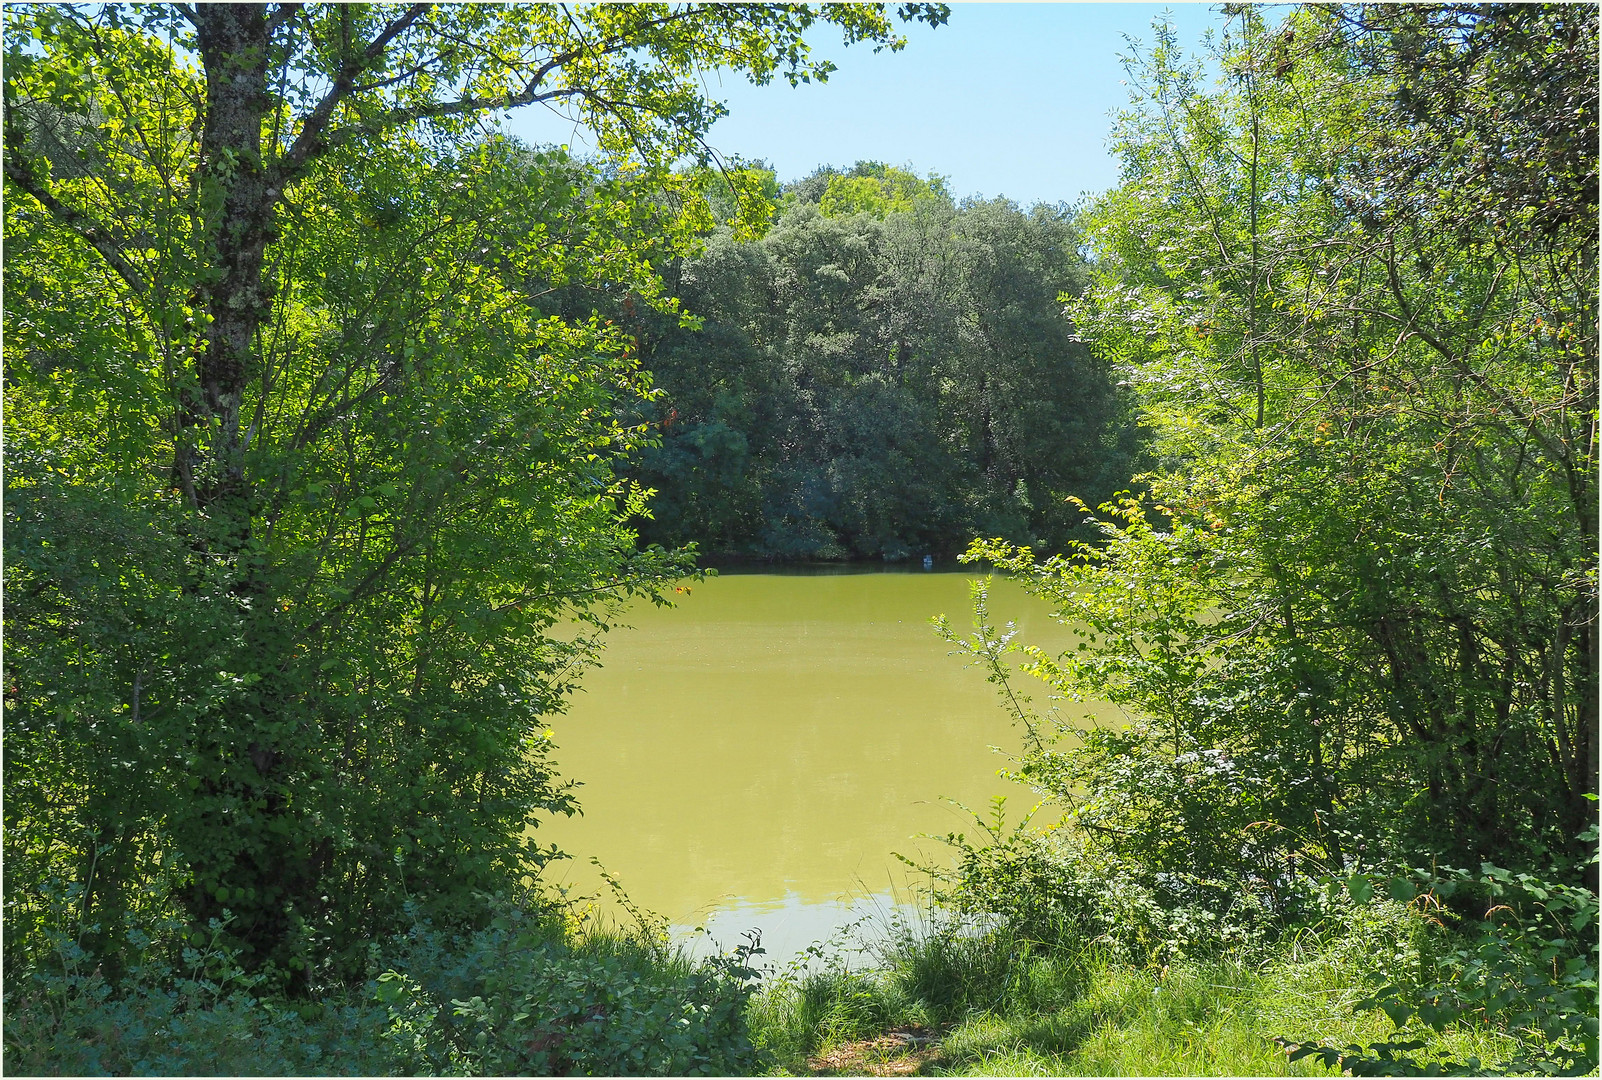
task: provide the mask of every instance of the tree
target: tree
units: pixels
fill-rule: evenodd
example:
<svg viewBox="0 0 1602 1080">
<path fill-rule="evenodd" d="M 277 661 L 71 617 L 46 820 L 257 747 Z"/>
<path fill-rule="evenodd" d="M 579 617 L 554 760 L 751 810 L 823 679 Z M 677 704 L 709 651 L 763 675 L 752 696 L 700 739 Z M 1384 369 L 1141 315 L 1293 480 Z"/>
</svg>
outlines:
<svg viewBox="0 0 1602 1080">
<path fill-rule="evenodd" d="M 647 394 L 622 331 L 598 319 L 549 316 L 540 297 L 573 285 L 633 296 L 672 315 L 650 264 L 687 243 L 706 211 L 668 167 L 701 142 L 719 107 L 701 97 L 695 75 L 705 65 L 744 69 L 754 80 L 825 78 L 801 37 L 818 20 L 878 47 L 900 47 L 881 6 L 332 6 L 11 7 L 6 74 L 8 493 L 8 860 L 8 926 L 19 926 L 52 872 L 72 877 L 96 946 L 114 963 L 121 910 L 174 897 L 197 925 L 228 912 L 247 963 L 305 976 L 315 961 L 358 972 L 362 941 L 396 926 L 408 902 L 461 918 L 477 893 L 512 885 L 549 857 L 523 835 L 530 810 L 571 810 L 546 761 L 542 717 L 556 710 L 586 647 L 548 633 L 562 612 L 655 586 L 683 562 L 658 551 L 636 555 L 624 521 L 641 503 L 611 471 L 647 434 L 618 420 L 619 401 Z M 535 104 L 570 106 L 618 164 L 601 172 L 483 137 L 481 124 L 499 110 Z M 940 23 L 944 9 L 913 5 L 902 16 Z"/>
<path fill-rule="evenodd" d="M 1091 287 L 1071 310 L 1085 337 L 1135 385 L 1160 466 L 1149 478 L 1151 497 L 1106 508 L 1102 547 L 1042 565 L 1002 545 L 978 551 L 1034 577 L 1038 589 L 1089 629 L 1081 651 L 1037 661 L 1057 689 L 1119 700 L 1139 718 L 1128 731 L 1093 733 L 1082 750 L 1039 754 L 1034 773 L 1050 791 L 1088 793 L 1075 818 L 1090 839 L 1146 864 L 1168 888 L 1192 876 L 1282 890 L 1308 865 L 1341 871 L 1384 860 L 1519 864 L 1561 877 L 1577 874 L 1596 813 L 1596 223 L 1597 23 L 1594 8 L 1477 6 L 1303 10 L 1270 28 L 1255 9 L 1239 7 L 1215 54 L 1225 82 L 1209 91 L 1168 32 L 1132 72 L 1139 105 L 1119 121 L 1124 183 L 1091 208 L 1086 224 L 1101 259 Z"/>
<path fill-rule="evenodd" d="M 954 204 L 939 185 L 870 162 L 843 173 L 823 171 L 788 188 L 776 226 L 759 241 L 741 241 L 726 229 L 709 238 L 705 252 L 669 271 L 670 289 L 705 325 L 690 331 L 668 324 L 643 336 L 644 358 L 666 395 L 654 408 L 664 442 L 642 458 L 640 480 L 658 491 L 645 534 L 664 543 L 703 538 L 714 550 L 778 557 L 902 557 L 916 551 L 951 550 L 979 531 L 1059 545 L 1077 524 L 1062 496 L 1103 497 L 1128 481 L 1132 446 L 1115 390 L 1061 317 L 1060 293 L 1077 291 L 1083 279 L 1077 232 L 1061 207 L 1022 210 L 1003 200 Z"/>
<path fill-rule="evenodd" d="M 851 171 L 829 175 L 827 187 L 818 201 L 819 210 L 826 216 L 847 216 L 858 213 L 868 213 L 881 218 L 891 213 L 910 211 L 918 198 L 950 202 L 951 197 L 944 179 L 936 175 L 926 181 L 905 170 L 877 162 L 859 162 Z"/>
</svg>

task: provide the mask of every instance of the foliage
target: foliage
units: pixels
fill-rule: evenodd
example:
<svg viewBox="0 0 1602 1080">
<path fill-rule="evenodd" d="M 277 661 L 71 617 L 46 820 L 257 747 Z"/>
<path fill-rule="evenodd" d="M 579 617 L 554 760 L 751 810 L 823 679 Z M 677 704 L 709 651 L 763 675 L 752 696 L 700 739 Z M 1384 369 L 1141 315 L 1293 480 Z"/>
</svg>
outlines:
<svg viewBox="0 0 1602 1080">
<path fill-rule="evenodd" d="M 155 943 L 185 929 L 179 920 L 125 927 L 135 956 L 124 974 L 113 981 L 70 936 L 53 942 L 57 962 L 7 980 L 4 1068 L 16 1074 L 457 1075 L 553 1074 L 688 1075 L 749 1073 L 756 1059 L 741 1013 L 753 988 L 749 949 L 695 964 L 646 938 L 572 926 L 502 903 L 489 926 L 473 934 L 448 933 L 418 922 L 401 941 L 372 945 L 366 966 L 378 977 L 298 1002 L 263 994 L 264 976 L 243 971 L 219 921 L 184 948 L 181 963 L 170 962 Z"/>
<path fill-rule="evenodd" d="M 739 159 L 728 159 L 715 166 L 694 166 L 683 171 L 706 203 L 713 222 L 730 228 L 731 234 L 742 239 L 754 239 L 767 230 L 780 201 L 781 191 L 775 172 L 762 161 L 747 162 Z"/>
<path fill-rule="evenodd" d="M 751 959 L 762 951 L 756 939 L 730 953 L 696 964 L 648 939 L 593 929 L 576 939 L 542 918 L 504 909 L 488 927 L 465 937 L 448 937 L 426 927 L 415 928 L 401 958 L 404 971 L 381 975 L 377 991 L 394 1012 L 435 1010 L 441 1032 L 464 1071 L 485 1075 L 726 1075 L 751 1072 L 757 1059 L 743 1021 L 743 1009 L 757 982 Z"/>
<path fill-rule="evenodd" d="M 9 583 L 29 600 L 11 609 L 8 845 L 25 860 L 77 859 L 92 901 L 114 923 L 120 896 L 163 859 L 183 858 L 194 875 L 183 889 L 189 910 L 206 921 L 230 905 L 246 928 L 289 905 L 297 943 L 279 964 L 347 963 L 409 896 L 459 912 L 474 892 L 537 868 L 548 857 L 523 834 L 530 810 L 570 812 L 572 798 L 552 778 L 542 716 L 553 712 L 591 647 L 587 638 L 561 643 L 547 633 L 563 610 L 605 612 L 595 601 L 648 586 L 678 566 L 661 552 L 636 556 L 617 518 L 640 500 L 612 482 L 606 458 L 643 437 L 612 419 L 610 400 L 644 388 L 602 324 L 541 319 L 523 297 L 532 280 L 588 272 L 602 232 L 626 227 L 627 194 L 593 183 L 584 210 L 571 201 L 575 174 L 565 163 L 492 145 L 430 168 L 411 163 L 413 214 L 373 235 L 355 195 L 407 175 L 405 160 L 351 162 L 308 199 L 319 233 L 285 274 L 286 337 L 296 363 L 276 373 L 259 407 L 263 422 L 246 457 L 262 521 L 248 548 L 262 587 L 241 595 L 233 567 L 196 559 L 183 506 L 144 477 L 161 476 L 167 397 L 149 391 L 116 404 L 138 428 L 74 426 L 73 396 L 92 417 L 112 395 L 96 386 L 98 360 L 48 330 L 75 315 L 24 299 L 11 305 L 12 466 L 7 477 Z M 27 293 L 32 265 L 13 260 L 9 277 Z M 553 221 L 525 213 L 541 188 Z M 428 259 L 399 261 L 427 237 Z M 115 298 L 82 292 L 84 309 Z"/>
<path fill-rule="evenodd" d="M 936 174 L 925 180 L 908 171 L 878 162 L 860 162 L 849 171 L 840 172 L 822 170 L 828 177 L 827 186 L 817 201 L 819 212 L 826 217 L 846 217 L 859 213 L 866 213 L 882 219 L 890 214 L 909 212 L 919 198 L 950 202 L 951 198 L 945 180 Z"/>
<path fill-rule="evenodd" d="M 977 836 L 954 832 L 943 838 L 950 850 L 952 865 L 920 867 L 931 875 L 937 900 L 971 916 L 997 919 L 1024 948 L 1047 952 L 1073 942 L 1093 942 L 1111 957 L 1140 964 L 1172 962 L 1186 957 L 1211 957 L 1227 951 L 1247 951 L 1263 942 L 1267 912 L 1258 897 L 1229 883 L 1196 875 L 1155 874 L 1140 864 L 1118 859 L 1059 830 L 1042 832 L 1032 828 L 1033 813 L 1008 827 L 1004 802 L 998 799 L 988 816 L 973 814 Z"/>
<path fill-rule="evenodd" d="M 1405 970 L 1381 969 L 1370 976 L 1380 986 L 1353 1007 L 1384 1012 L 1396 1029 L 1389 1038 L 1363 1046 L 1337 1047 L 1280 1039 L 1292 1062 L 1309 1056 L 1354 1075 L 1422 1075 L 1481 1070 L 1477 1057 L 1455 1062 L 1444 1054 L 1418 1059 L 1413 1053 L 1426 1045 L 1427 1034 L 1459 1026 L 1495 1026 L 1516 1040 L 1507 1057 L 1489 1069 L 1492 1074 L 1581 1075 L 1596 1071 L 1598 1060 L 1597 897 L 1588 889 L 1543 881 L 1525 873 L 1515 874 L 1486 863 L 1478 874 L 1443 868 L 1421 869 L 1391 877 L 1384 885 L 1395 899 L 1407 902 L 1426 918 L 1453 918 L 1443 904 L 1465 894 L 1489 904 L 1482 918 L 1462 920 L 1443 948 L 1435 951 L 1413 979 Z M 1372 881 L 1354 875 L 1345 887 L 1360 904 L 1376 895 Z"/>
<path fill-rule="evenodd" d="M 572 812 L 571 792 L 553 777 L 545 728 L 619 597 L 657 593 L 690 556 L 638 549 L 625 520 L 643 511 L 644 493 L 617 478 L 614 465 L 652 437 L 624 414 L 651 396 L 626 333 L 585 309 L 551 311 L 557 290 L 628 297 L 672 322 L 680 318 L 652 268 L 711 224 L 704 198 L 673 166 L 700 142 L 721 107 L 703 98 L 697 72 L 722 65 L 757 80 L 826 78 L 831 65 L 810 57 L 802 34 L 820 21 L 877 47 L 901 47 L 882 6 L 615 6 L 245 5 L 8 7 L 5 79 L 7 621 L 6 926 L 26 929 L 47 923 L 46 882 L 76 882 L 87 950 L 114 981 L 135 956 L 116 929 L 139 904 L 203 930 L 219 919 L 244 968 L 303 992 L 326 979 L 359 978 L 367 943 L 400 927 L 408 902 L 441 921 L 482 919 L 482 896 L 513 887 L 552 856 L 527 834 L 531 815 Z M 572 108 L 609 158 L 595 167 L 486 136 L 480 122 L 529 103 Z M 53 962 L 45 939 L 8 932 L 5 957 L 15 970 Z M 901 17 L 941 23 L 943 8 L 909 5 Z M 576 615 L 578 638 L 553 630 Z"/>
<path fill-rule="evenodd" d="M 1569 90 L 1569 132 L 1582 144 L 1596 123 L 1595 18 L 1559 6 L 1501 9 L 1458 21 L 1430 8 L 1354 40 L 1340 11 L 1302 11 L 1272 31 L 1249 9 L 1216 53 L 1225 84 L 1207 92 L 1168 36 L 1133 73 L 1147 104 L 1120 121 L 1126 183 L 1091 209 L 1088 226 L 1103 262 L 1074 313 L 1084 333 L 1134 381 L 1163 466 L 1149 479 L 1158 520 L 1143 526 L 1126 503 L 1104 525 L 1111 551 L 1063 574 L 1084 588 L 1133 589 L 1146 601 L 1064 678 L 1109 683 L 1161 727 L 1157 741 L 1200 735 L 1195 752 L 1214 747 L 1268 781 L 1269 806 L 1247 813 L 1307 836 L 1321 859 L 1349 860 L 1340 831 L 1457 861 L 1541 861 L 1548 850 L 1569 854 L 1594 813 L 1596 544 L 1596 376 L 1595 323 L 1596 222 L 1463 212 L 1478 181 L 1432 150 L 1439 140 L 1489 138 L 1493 120 L 1461 133 L 1443 113 L 1403 124 L 1400 115 L 1471 70 L 1459 113 L 1502 107 L 1523 93 L 1536 37 L 1564 43 L 1542 61 Z M 1582 189 L 1594 164 L 1582 155 L 1552 159 L 1566 168 L 1549 182 Z M 1144 639 L 1139 673 L 1109 653 Z M 1317 821 L 1282 817 L 1275 798 L 1317 810 Z M 1425 47 L 1443 61 L 1415 69 L 1405 59 Z"/>
<path fill-rule="evenodd" d="M 370 1001 L 348 995 L 310 1005 L 262 997 L 264 977 L 244 972 L 226 939 L 231 913 L 198 931 L 178 917 L 126 914 L 116 931 L 126 946 L 124 971 L 113 977 L 83 945 L 94 937 L 94 928 L 81 923 L 83 895 L 78 883 L 53 882 L 45 885 L 48 930 L 32 935 L 50 954 L 27 970 L 12 969 L 5 985 L 4 1069 L 18 1075 L 393 1074 L 413 1071 L 408 1059 L 386 1035 L 386 1015 Z"/>
<path fill-rule="evenodd" d="M 938 181 L 865 162 L 849 173 L 821 173 L 788 188 L 776 226 L 759 241 L 741 242 L 727 229 L 709 236 L 704 252 L 667 269 L 670 290 L 704 321 L 696 331 L 649 319 L 638 320 L 643 361 L 665 394 L 647 410 L 662 442 L 642 455 L 636 476 L 658 492 L 641 535 L 667 545 L 693 538 L 713 552 L 773 558 L 899 557 L 955 548 L 976 531 L 1059 545 L 1077 523 L 1058 496 L 1071 491 L 1108 492 L 1127 479 L 1135 446 L 1115 390 L 1060 317 L 1058 294 L 1080 288 L 1079 237 L 1065 211 L 1039 206 L 1025 212 L 1003 201 L 953 204 Z"/>
<path fill-rule="evenodd" d="M 1079 633 L 1077 646 L 1058 656 L 1029 647 L 1027 669 L 1049 685 L 1056 703 L 1043 717 L 1015 690 L 1005 657 L 1023 647 L 988 623 L 980 593 L 972 638 L 943 631 L 984 669 L 1025 738 L 1015 773 L 1064 812 L 1046 833 L 1006 825 L 999 808 L 976 841 L 951 837 L 958 862 L 942 884 L 952 901 L 1043 933 L 1102 933 L 1151 964 L 1230 951 L 1247 958 L 1353 915 L 1341 905 L 1370 902 L 1379 879 L 1421 926 L 1406 956 L 1374 958 L 1384 977 L 1353 1007 L 1379 1011 L 1397 1030 L 1339 1050 L 1326 1038 L 1281 1039 L 1298 1057 L 1359 1072 L 1479 1068 L 1562 1073 L 1595 1069 L 1596 641 L 1596 237 L 1595 206 L 1596 12 L 1532 4 L 1524 7 L 1307 8 L 1271 28 L 1257 8 L 1231 7 L 1229 31 L 1211 49 L 1221 80 L 1211 89 L 1165 30 L 1150 55 L 1130 62 L 1135 105 L 1118 123 L 1124 183 L 1089 207 L 1084 220 L 1096 261 L 1083 294 L 1065 299 L 1082 336 L 1133 385 L 1156 465 L 1145 491 L 1081 509 L 1100 539 L 1048 559 L 1001 539 L 974 542 L 967 556 L 1012 572 Z M 1080 730 L 1073 703 L 1090 697 L 1123 707 L 1128 724 Z M 1470 1029 L 1494 1035 L 1492 1052 L 1458 1055 L 1438 1041 Z M 1529 139 L 1508 153 L 1510 129 Z"/>
<path fill-rule="evenodd" d="M 1134 382 L 1159 465 L 1144 497 L 1123 496 L 1086 515 L 1101 541 L 1040 562 L 1029 548 L 983 540 L 968 553 L 1015 573 L 1080 634 L 1078 646 L 1059 657 L 1029 649 L 1030 668 L 1068 703 L 1089 696 L 1124 707 L 1128 726 L 1076 733 L 1073 715 L 1032 719 L 1018 774 L 1064 808 L 1074 858 L 1129 867 L 1161 908 L 1229 917 L 1243 906 L 1283 925 L 1306 914 L 1317 878 L 1363 872 L 1386 861 L 1513 864 L 1573 886 L 1584 874 L 1582 833 L 1595 819 L 1595 365 L 1594 290 L 1572 275 L 1595 263 L 1595 223 L 1458 213 L 1452 158 L 1436 173 L 1398 149 L 1390 117 L 1406 80 L 1429 80 L 1429 71 L 1398 67 L 1399 27 L 1353 41 L 1342 12 L 1300 11 L 1273 32 L 1244 8 L 1216 55 L 1223 85 L 1206 92 L 1168 34 L 1133 72 L 1144 103 L 1120 121 L 1126 182 L 1091 208 L 1087 227 L 1101 258 L 1083 297 L 1069 305 L 1083 335 Z M 1401 22 L 1474 70 L 1486 104 L 1514 94 L 1532 18 L 1563 40 L 1594 40 L 1595 20 L 1572 9 L 1495 10 L 1465 26 Z M 1595 70 L 1571 67 L 1582 133 L 1595 113 Z M 984 626 L 971 649 L 982 658 L 1016 646 Z M 1580 65 L 1581 46 L 1552 60 Z"/>
</svg>

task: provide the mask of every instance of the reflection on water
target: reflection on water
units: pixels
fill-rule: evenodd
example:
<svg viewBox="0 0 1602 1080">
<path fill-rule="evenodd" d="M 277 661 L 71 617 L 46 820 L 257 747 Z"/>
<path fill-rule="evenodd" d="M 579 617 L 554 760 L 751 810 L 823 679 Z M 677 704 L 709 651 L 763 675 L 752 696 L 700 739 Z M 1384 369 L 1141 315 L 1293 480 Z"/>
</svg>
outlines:
<svg viewBox="0 0 1602 1080">
<path fill-rule="evenodd" d="M 758 930 L 764 954 L 754 959 L 754 967 L 781 970 L 815 942 L 828 942 L 832 954 L 870 946 L 886 934 L 895 918 L 910 924 L 919 918 L 920 905 L 899 888 L 867 891 L 832 901 L 810 901 L 793 894 L 762 902 L 735 900 L 716 906 L 696 926 L 672 926 L 675 938 L 683 943 L 691 956 L 730 951 L 745 942 L 750 931 Z"/>
<path fill-rule="evenodd" d="M 982 809 L 994 795 L 1006 795 L 1017 816 L 1033 804 L 1031 791 L 996 776 L 1019 741 L 980 672 L 965 666 L 930 629 L 929 617 L 943 612 L 960 628 L 969 625 L 969 574 L 935 572 L 828 574 L 731 573 L 695 585 L 674 609 L 635 608 L 628 620 L 635 628 L 611 633 L 601 669 L 589 673 L 568 714 L 553 723 L 562 774 L 581 780 L 582 818 L 545 823 L 539 834 L 580 857 L 552 868 L 551 876 L 583 892 L 604 892 L 586 858 L 595 855 L 639 904 L 662 914 L 681 930 L 704 925 L 725 948 L 738 943 L 740 932 L 759 925 L 771 960 L 779 960 L 870 908 L 889 909 L 892 891 L 911 896 L 907 874 L 892 852 L 927 859 L 943 859 L 943 845 L 918 836 L 974 829 L 942 796 Z M 1041 603 L 1000 578 L 991 587 L 992 620 L 1018 622 L 1021 640 L 1061 649 L 1071 638 Z"/>
</svg>

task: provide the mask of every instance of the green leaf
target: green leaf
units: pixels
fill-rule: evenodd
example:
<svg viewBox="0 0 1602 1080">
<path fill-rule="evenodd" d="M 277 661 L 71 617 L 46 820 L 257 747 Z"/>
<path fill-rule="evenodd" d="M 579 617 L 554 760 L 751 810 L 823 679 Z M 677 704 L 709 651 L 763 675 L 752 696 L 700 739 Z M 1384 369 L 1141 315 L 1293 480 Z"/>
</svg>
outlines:
<svg viewBox="0 0 1602 1080">
<path fill-rule="evenodd" d="M 1405 1026 L 1414 1013 L 1413 1007 L 1398 1000 L 1385 1000 L 1380 1002 L 1379 1006 L 1391 1020 L 1394 1026 L 1399 1029 Z"/>
</svg>

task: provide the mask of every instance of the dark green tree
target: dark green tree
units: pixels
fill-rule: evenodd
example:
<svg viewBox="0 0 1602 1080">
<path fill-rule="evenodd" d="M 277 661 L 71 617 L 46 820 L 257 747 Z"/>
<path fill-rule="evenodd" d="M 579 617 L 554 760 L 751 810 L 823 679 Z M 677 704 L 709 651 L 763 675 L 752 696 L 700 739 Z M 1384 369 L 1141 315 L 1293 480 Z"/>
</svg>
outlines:
<svg viewBox="0 0 1602 1080">
<path fill-rule="evenodd" d="M 1058 297 L 1078 290 L 1084 278 L 1077 234 L 1064 211 L 1040 206 L 1027 213 L 1004 201 L 953 204 L 939 180 L 923 181 L 901 170 L 866 162 L 847 172 L 822 171 L 788 189 L 776 227 L 759 241 L 739 242 L 726 230 L 711 237 L 704 253 L 669 272 L 674 295 L 706 321 L 702 330 L 648 332 L 644 355 L 666 397 L 655 407 L 664 442 L 642 458 L 641 480 L 658 491 L 644 534 L 665 543 L 702 538 L 712 550 L 775 557 L 903 557 L 912 552 L 956 549 L 977 532 L 1060 546 L 1078 523 L 1064 496 L 1103 497 L 1129 480 L 1134 438 L 1110 381 L 1075 339 Z"/>
</svg>

